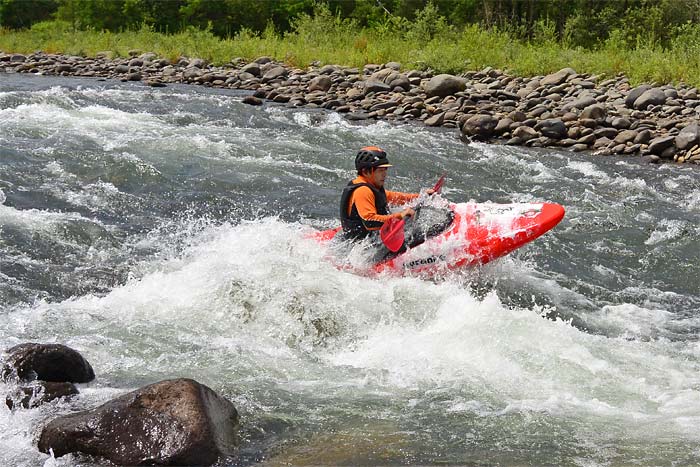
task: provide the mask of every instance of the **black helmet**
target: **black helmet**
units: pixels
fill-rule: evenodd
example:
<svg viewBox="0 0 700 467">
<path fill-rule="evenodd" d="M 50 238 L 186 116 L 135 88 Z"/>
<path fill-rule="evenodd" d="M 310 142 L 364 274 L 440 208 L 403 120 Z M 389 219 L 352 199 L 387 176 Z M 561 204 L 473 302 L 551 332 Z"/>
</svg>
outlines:
<svg viewBox="0 0 700 467">
<path fill-rule="evenodd" d="M 355 158 L 355 167 L 358 172 L 364 169 L 379 167 L 392 167 L 387 158 L 385 151 L 378 147 L 374 146 L 368 146 L 360 149 Z"/>
</svg>

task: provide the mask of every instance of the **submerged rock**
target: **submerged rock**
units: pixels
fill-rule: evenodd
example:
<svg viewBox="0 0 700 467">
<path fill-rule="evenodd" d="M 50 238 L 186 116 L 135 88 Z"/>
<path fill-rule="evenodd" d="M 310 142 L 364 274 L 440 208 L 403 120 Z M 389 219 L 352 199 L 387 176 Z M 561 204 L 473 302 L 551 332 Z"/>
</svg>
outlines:
<svg viewBox="0 0 700 467">
<path fill-rule="evenodd" d="M 40 451 L 47 453 L 51 450 L 56 457 L 78 452 L 103 457 L 119 465 L 211 465 L 221 457 L 235 454 L 239 419 L 237 411 L 231 402 L 218 395 L 208 387 L 190 379 L 175 379 L 158 382 L 128 393 L 94 409 L 60 417 L 53 420 L 42 430 L 38 445 Z"/>
<path fill-rule="evenodd" d="M 15 379 L 26 381 L 39 380 L 53 382 L 87 383 L 93 380 L 95 375 L 90 363 L 82 357 L 80 353 L 69 347 L 59 344 L 24 343 L 8 349 L 0 375 L 4 381 Z"/>
<path fill-rule="evenodd" d="M 24 386 L 19 386 L 6 397 L 6 404 L 11 410 L 20 407 L 28 409 L 33 408 L 56 399 L 73 396 L 79 393 L 78 389 L 72 383 L 64 382 L 54 382 L 36 381 L 31 384 Z"/>
</svg>

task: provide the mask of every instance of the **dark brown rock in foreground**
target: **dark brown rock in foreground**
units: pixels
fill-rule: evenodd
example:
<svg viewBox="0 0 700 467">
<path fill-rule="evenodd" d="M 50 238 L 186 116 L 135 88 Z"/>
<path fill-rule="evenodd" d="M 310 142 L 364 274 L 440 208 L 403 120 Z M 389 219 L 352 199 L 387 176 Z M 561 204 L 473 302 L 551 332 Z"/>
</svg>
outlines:
<svg viewBox="0 0 700 467">
<path fill-rule="evenodd" d="M 42 431 L 38 445 L 40 451 L 47 453 L 51 450 L 56 457 L 78 452 L 103 457 L 118 465 L 211 465 L 221 457 L 234 454 L 237 441 L 238 414 L 232 403 L 216 394 L 213 390 L 191 379 L 175 379 L 163 381 L 138 389 L 91 410 L 60 417 L 50 422 Z"/>
<path fill-rule="evenodd" d="M 39 380 L 53 382 L 85 383 L 93 380 L 95 376 L 90 363 L 82 357 L 80 353 L 73 349 L 64 345 L 58 344 L 25 343 L 13 347 L 7 350 L 1 375 L 3 380 L 19 379 L 25 381 Z"/>
</svg>

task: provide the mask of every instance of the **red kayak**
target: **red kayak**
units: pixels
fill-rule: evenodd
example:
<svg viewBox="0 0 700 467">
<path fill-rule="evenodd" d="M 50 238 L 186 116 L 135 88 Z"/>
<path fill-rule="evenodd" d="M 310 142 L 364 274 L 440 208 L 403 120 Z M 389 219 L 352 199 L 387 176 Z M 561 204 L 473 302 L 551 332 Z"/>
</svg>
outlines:
<svg viewBox="0 0 700 467">
<path fill-rule="evenodd" d="M 424 274 L 431 275 L 437 272 L 484 264 L 507 254 L 542 235 L 557 225 L 564 218 L 565 210 L 561 205 L 552 203 L 531 204 L 527 203 L 501 204 L 485 203 L 451 203 L 446 207 L 438 208 L 426 206 L 422 207 L 414 222 L 407 222 L 405 227 L 407 251 L 393 255 L 387 250 L 387 254 L 375 263 L 368 263 L 365 268 L 359 268 L 336 256 L 329 257 L 339 268 L 365 274 L 388 272 L 398 274 Z M 336 228 L 315 233 L 313 237 L 321 243 L 328 244 L 341 229 Z"/>
</svg>

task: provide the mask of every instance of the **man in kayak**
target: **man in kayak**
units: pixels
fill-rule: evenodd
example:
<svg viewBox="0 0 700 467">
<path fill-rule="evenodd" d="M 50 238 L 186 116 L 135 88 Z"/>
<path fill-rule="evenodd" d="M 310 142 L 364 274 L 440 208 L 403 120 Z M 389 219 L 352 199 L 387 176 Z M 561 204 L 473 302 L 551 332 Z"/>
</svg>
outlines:
<svg viewBox="0 0 700 467">
<path fill-rule="evenodd" d="M 340 204 L 340 220 L 345 238 L 359 240 L 367 237 L 373 232 L 378 232 L 382 225 L 391 218 L 402 218 L 415 215 L 415 210 L 409 207 L 391 214 L 388 208 L 388 204 L 403 204 L 418 197 L 418 193 L 405 193 L 385 190 L 384 185 L 387 175 L 388 168 L 392 167 L 387 158 L 385 151 L 375 146 L 368 146 L 360 149 L 355 159 L 355 166 L 358 176 L 347 184 L 342 193 Z M 426 194 L 432 194 L 433 190 L 429 189 Z"/>
</svg>

